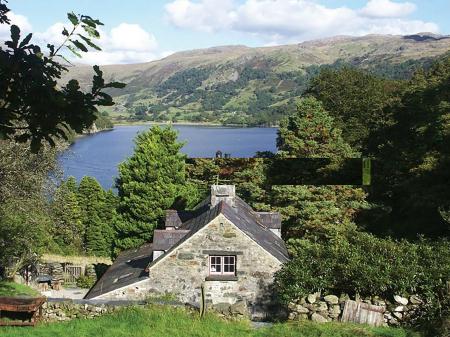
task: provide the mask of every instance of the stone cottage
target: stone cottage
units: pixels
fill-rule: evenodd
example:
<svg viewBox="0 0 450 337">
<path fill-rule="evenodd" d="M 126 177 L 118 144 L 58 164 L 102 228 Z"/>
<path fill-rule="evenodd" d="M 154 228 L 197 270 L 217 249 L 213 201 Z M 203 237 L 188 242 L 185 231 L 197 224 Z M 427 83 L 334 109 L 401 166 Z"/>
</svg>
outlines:
<svg viewBox="0 0 450 337">
<path fill-rule="evenodd" d="M 240 303 L 245 304 L 254 318 L 267 311 L 271 303 L 273 293 L 271 289 L 274 274 L 288 259 L 288 253 L 281 237 L 281 215 L 275 212 L 256 212 L 235 194 L 235 185 L 212 185 L 211 194 L 192 211 L 166 210 L 165 229 L 155 230 L 152 243 L 145 244 L 139 248 L 123 252 L 86 295 L 85 299 L 140 299 L 170 294 L 182 302 L 198 305 L 200 301 L 200 290 L 203 283 L 207 304 L 215 306 Z"/>
</svg>

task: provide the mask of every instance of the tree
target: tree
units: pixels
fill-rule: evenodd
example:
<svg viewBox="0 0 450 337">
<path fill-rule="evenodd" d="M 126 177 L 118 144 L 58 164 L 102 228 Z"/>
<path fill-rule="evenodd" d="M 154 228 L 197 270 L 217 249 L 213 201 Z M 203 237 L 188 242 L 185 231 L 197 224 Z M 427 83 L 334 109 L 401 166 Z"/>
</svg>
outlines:
<svg viewBox="0 0 450 337">
<path fill-rule="evenodd" d="M 297 112 L 281 120 L 277 140 L 277 145 L 280 155 L 284 157 L 311 158 L 343 158 L 356 156 L 356 154 L 351 148 L 343 139 L 341 135 L 341 130 L 335 127 L 333 119 L 324 108 L 321 102 L 311 96 L 300 100 L 297 105 Z"/>
<path fill-rule="evenodd" d="M 164 216 L 164 210 L 172 207 L 183 208 L 194 201 L 196 194 L 196 189 L 190 184 L 186 184 L 185 169 L 185 155 L 179 153 L 184 144 L 177 141 L 177 132 L 171 127 L 162 128 L 154 125 L 150 130 L 140 133 L 135 140 L 135 147 L 133 155 L 119 165 L 119 176 L 116 183 L 119 198 L 117 227 L 118 235 L 115 242 L 116 250 L 125 249 L 138 246 L 152 238 L 153 231 Z"/>
<path fill-rule="evenodd" d="M 84 238 L 84 225 L 82 221 L 82 213 L 78 198 L 76 187 L 76 181 L 74 177 L 70 177 L 67 181 L 62 183 L 56 191 L 52 204 L 52 214 L 53 224 L 51 233 L 54 241 L 61 252 L 65 254 L 83 254 Z"/>
<path fill-rule="evenodd" d="M 113 227 L 113 223 L 115 203 L 114 197 L 111 192 L 105 192 L 95 178 L 86 176 L 82 178 L 78 190 L 78 196 L 80 205 L 82 212 L 82 221 L 84 228 L 84 248 L 87 254 L 99 256 L 110 256 L 112 251 L 112 239 L 114 235 Z"/>
<path fill-rule="evenodd" d="M 311 80 L 307 93 L 311 94 L 322 102 L 323 106 L 331 115 L 335 120 L 335 125 L 343 131 L 342 135 L 346 142 L 354 149 L 359 151 L 366 150 L 365 145 L 371 132 L 392 123 L 392 115 L 384 108 L 394 103 L 397 99 L 399 91 L 402 85 L 400 81 L 395 81 L 378 77 L 366 71 L 348 67 L 339 69 L 323 68 L 317 77 Z"/>
<path fill-rule="evenodd" d="M 384 232 L 409 237 L 416 237 L 418 233 L 433 236 L 449 235 L 450 231 L 450 192 L 448 186 L 450 179 L 450 62 L 450 56 L 436 62 L 428 72 L 418 71 L 406 87 L 400 101 L 389 109 L 393 117 L 393 124 L 373 134 L 371 138 L 371 151 L 378 160 L 373 193 L 374 201 L 382 204 L 385 211 L 378 221 L 384 223 Z"/>
<path fill-rule="evenodd" d="M 32 153 L 28 144 L 18 144 L 9 140 L 0 140 L 0 264 L 7 269 L 7 276 L 11 277 L 22 267 L 36 260 L 40 253 L 49 246 L 50 241 L 48 235 L 51 222 L 47 196 L 51 195 L 52 187 L 48 179 L 49 172 L 57 172 L 56 149 L 46 145 L 41 148 L 37 154 Z"/>
<path fill-rule="evenodd" d="M 112 98 L 102 90 L 109 88 L 123 88 L 124 84 L 115 82 L 105 83 L 101 71 L 98 66 L 94 66 L 95 74 L 90 92 L 83 93 L 77 80 L 70 80 L 65 86 L 57 82 L 68 69 L 64 64 L 58 62 L 57 59 L 65 59 L 62 52 L 65 48 L 79 57 L 81 52 L 88 52 L 88 47 L 100 50 L 91 40 L 100 36 L 97 29 L 101 22 L 85 15 L 77 15 L 69 13 L 68 18 L 72 26 L 62 31 L 65 40 L 60 46 L 48 45 L 48 54 L 44 53 L 38 45 L 30 44 L 33 34 L 29 34 L 21 41 L 20 28 L 15 25 L 11 25 L 11 40 L 6 42 L 4 46 L 0 47 L 0 139 L 12 139 L 18 142 L 27 142 L 35 154 L 38 151 L 44 140 L 54 147 L 55 139 L 62 138 L 67 139 L 67 133 L 72 129 L 78 133 L 91 126 L 97 115 L 97 106 L 113 105 Z M 9 24 L 7 16 L 8 8 L 0 2 L 0 23 Z"/>
<path fill-rule="evenodd" d="M 292 239 L 303 237 L 326 239 L 341 235 L 355 228 L 354 217 L 358 210 L 367 206 L 365 200 L 365 192 L 359 188 L 344 185 L 340 186 L 329 185 L 325 186 L 301 185 L 294 186 L 273 186 L 270 196 L 270 204 L 280 211 L 283 217 L 283 228 L 285 239 Z M 325 111 L 321 103 L 314 98 L 302 99 L 298 104 L 297 112 L 287 117 L 280 122 L 277 141 L 279 151 L 278 155 L 282 158 L 329 158 L 331 162 L 320 174 L 324 174 L 339 167 L 339 162 L 346 157 L 353 157 L 357 155 L 341 137 L 341 131 L 335 127 L 333 118 Z M 287 174 L 296 174 L 293 171 Z M 270 174 L 277 174 L 275 171 Z"/>
</svg>

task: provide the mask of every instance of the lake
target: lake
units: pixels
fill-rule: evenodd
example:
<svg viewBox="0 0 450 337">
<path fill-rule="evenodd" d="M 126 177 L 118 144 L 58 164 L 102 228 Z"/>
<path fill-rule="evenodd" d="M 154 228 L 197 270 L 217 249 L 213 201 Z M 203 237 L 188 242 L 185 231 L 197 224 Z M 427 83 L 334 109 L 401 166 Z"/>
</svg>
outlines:
<svg viewBox="0 0 450 337">
<path fill-rule="evenodd" d="M 138 132 L 148 129 L 152 125 L 134 125 L 132 126 L 116 126 L 113 130 L 102 132 L 77 139 L 59 159 L 66 177 L 73 176 L 79 181 L 84 176 L 94 176 L 106 190 L 112 187 L 114 179 L 118 175 L 117 165 L 132 154 L 134 146 L 133 140 Z M 179 140 L 187 142 L 181 151 L 190 157 L 214 157 L 217 150 L 231 154 L 231 157 L 253 157 L 257 151 L 276 151 L 276 128 L 245 128 L 177 125 L 173 127 L 179 132 Z"/>
</svg>

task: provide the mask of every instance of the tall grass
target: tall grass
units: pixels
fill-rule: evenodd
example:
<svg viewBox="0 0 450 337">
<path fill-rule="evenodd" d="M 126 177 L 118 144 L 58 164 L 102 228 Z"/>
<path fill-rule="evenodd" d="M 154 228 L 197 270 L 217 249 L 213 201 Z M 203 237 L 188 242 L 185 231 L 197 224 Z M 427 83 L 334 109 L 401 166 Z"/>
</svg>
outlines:
<svg viewBox="0 0 450 337">
<path fill-rule="evenodd" d="M 205 319 L 199 320 L 198 315 L 179 308 L 173 308 L 161 306 L 152 306 L 147 308 L 128 308 L 96 319 L 86 320 L 81 319 L 68 322 L 45 324 L 41 324 L 34 328 L 0 328 L 0 335 L 11 337 L 125 337 L 131 336 L 136 337 L 216 337 L 243 337 L 247 336 L 262 337 L 287 337 L 291 336 L 302 337 L 420 337 L 401 329 L 383 328 L 373 328 L 344 324 L 325 324 L 321 325 L 312 323 L 298 324 L 277 324 L 269 328 L 253 329 L 249 322 L 232 322 L 223 320 L 213 315 L 207 315 Z"/>
</svg>

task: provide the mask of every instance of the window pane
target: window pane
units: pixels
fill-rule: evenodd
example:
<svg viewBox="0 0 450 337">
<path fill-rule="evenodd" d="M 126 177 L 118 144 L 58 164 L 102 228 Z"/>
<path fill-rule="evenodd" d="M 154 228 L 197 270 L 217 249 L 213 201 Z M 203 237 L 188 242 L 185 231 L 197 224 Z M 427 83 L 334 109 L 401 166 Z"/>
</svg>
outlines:
<svg viewBox="0 0 450 337">
<path fill-rule="evenodd" d="M 210 272 L 213 273 L 221 273 L 222 269 L 221 263 L 222 261 L 221 257 L 216 256 L 212 256 L 211 258 L 210 256 Z"/>
</svg>

